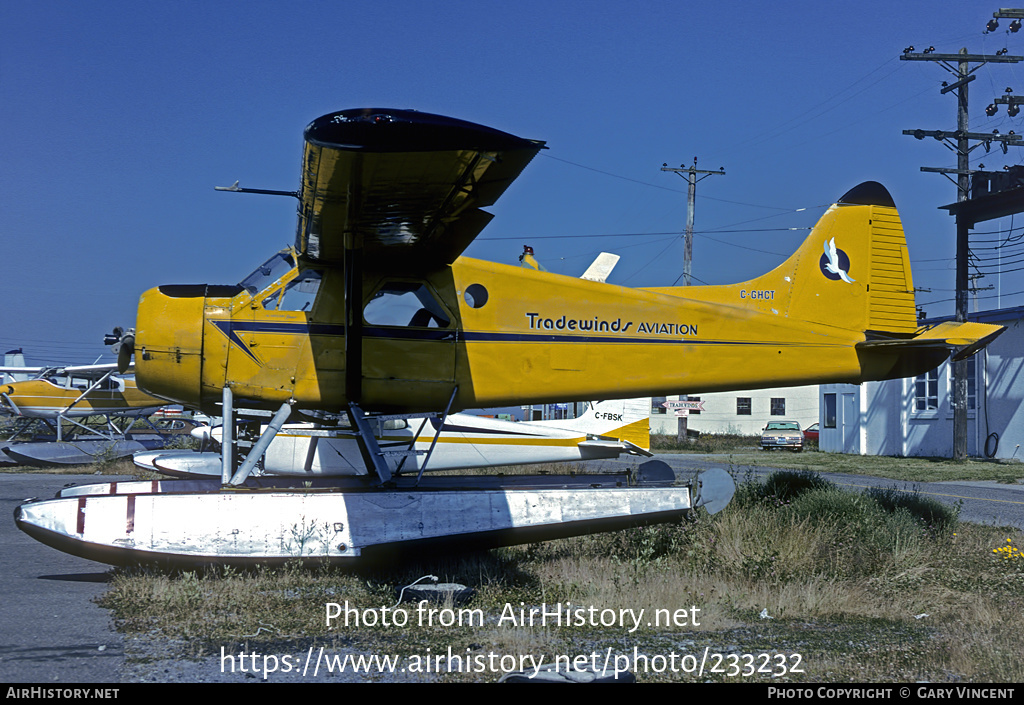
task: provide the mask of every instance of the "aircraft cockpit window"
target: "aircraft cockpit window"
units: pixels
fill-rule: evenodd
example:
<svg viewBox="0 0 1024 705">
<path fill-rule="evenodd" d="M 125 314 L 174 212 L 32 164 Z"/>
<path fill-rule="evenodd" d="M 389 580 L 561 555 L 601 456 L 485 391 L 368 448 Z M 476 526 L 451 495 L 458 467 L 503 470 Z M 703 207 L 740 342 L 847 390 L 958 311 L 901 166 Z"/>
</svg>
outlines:
<svg viewBox="0 0 1024 705">
<path fill-rule="evenodd" d="M 239 283 L 242 287 L 251 294 L 255 294 L 263 290 L 290 270 L 295 267 L 295 261 L 290 251 L 285 250 L 277 253 Z"/>
<path fill-rule="evenodd" d="M 314 270 L 306 270 L 293 279 L 281 290 L 277 290 L 263 301 L 264 310 L 299 311 L 309 311 L 312 307 L 318 291 L 321 279 L 321 272 Z"/>
<path fill-rule="evenodd" d="M 306 270 L 286 285 L 281 299 L 280 310 L 287 311 L 308 311 L 312 308 L 321 280 L 321 272 L 314 270 Z"/>
<path fill-rule="evenodd" d="M 448 315 L 431 293 L 425 284 L 413 282 L 388 282 L 377 291 L 364 310 L 364 320 L 371 325 L 435 328 L 444 328 L 449 326 L 450 322 Z"/>
</svg>

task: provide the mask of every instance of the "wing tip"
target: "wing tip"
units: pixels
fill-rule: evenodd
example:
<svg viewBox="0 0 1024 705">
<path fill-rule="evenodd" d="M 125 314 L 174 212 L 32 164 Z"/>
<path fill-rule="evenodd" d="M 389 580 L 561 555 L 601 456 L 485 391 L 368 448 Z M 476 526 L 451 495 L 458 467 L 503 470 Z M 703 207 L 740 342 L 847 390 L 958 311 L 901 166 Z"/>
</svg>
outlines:
<svg viewBox="0 0 1024 705">
<path fill-rule="evenodd" d="M 405 109 L 375 108 L 357 108 L 333 112 L 314 119 L 306 128 L 304 134 L 305 140 L 316 145 L 355 150 L 382 152 L 407 151 L 441 151 L 470 149 L 480 151 L 506 151 L 524 149 L 538 151 L 544 147 L 544 142 L 521 138 L 494 128 L 451 117 Z"/>
</svg>

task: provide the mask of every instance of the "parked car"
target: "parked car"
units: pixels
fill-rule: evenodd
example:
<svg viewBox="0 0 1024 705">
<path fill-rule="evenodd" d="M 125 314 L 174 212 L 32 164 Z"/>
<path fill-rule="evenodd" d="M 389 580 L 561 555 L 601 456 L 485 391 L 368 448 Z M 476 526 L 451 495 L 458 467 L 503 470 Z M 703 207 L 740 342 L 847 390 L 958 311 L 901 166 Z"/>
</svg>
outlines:
<svg viewBox="0 0 1024 705">
<path fill-rule="evenodd" d="M 797 452 L 803 451 L 804 437 L 798 422 L 794 421 L 771 421 L 765 427 L 761 436 L 760 446 L 762 450 L 787 449 Z"/>
<path fill-rule="evenodd" d="M 817 444 L 819 437 L 819 423 L 815 423 L 803 430 L 804 442 L 806 443 L 812 441 Z"/>
</svg>

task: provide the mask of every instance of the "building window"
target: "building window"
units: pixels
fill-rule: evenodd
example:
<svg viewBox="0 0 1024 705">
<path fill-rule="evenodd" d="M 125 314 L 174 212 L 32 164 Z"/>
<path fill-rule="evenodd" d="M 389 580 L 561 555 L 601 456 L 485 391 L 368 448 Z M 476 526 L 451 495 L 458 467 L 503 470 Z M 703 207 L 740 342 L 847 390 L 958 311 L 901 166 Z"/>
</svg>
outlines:
<svg viewBox="0 0 1024 705">
<path fill-rule="evenodd" d="M 938 369 L 936 368 L 924 374 L 917 376 L 914 383 L 914 411 L 918 412 L 933 411 L 938 409 Z"/>
<path fill-rule="evenodd" d="M 688 396 L 684 398 L 689 401 L 695 401 L 700 402 L 700 396 Z M 689 409 L 689 415 L 698 415 L 702 412 L 698 409 Z"/>
<path fill-rule="evenodd" d="M 836 428 L 837 414 L 837 394 L 833 393 L 827 393 L 823 395 L 824 403 L 824 428 Z"/>
<path fill-rule="evenodd" d="M 738 397 L 736 400 L 736 415 L 751 415 L 751 403 L 752 399 L 748 397 Z"/>
<path fill-rule="evenodd" d="M 666 400 L 666 397 L 652 397 L 651 405 L 652 403 L 651 412 L 652 415 L 665 414 L 667 413 L 667 409 L 663 405 Z"/>
<path fill-rule="evenodd" d="M 785 416 L 785 398 L 771 398 L 771 403 L 770 414 L 774 416 Z"/>
</svg>

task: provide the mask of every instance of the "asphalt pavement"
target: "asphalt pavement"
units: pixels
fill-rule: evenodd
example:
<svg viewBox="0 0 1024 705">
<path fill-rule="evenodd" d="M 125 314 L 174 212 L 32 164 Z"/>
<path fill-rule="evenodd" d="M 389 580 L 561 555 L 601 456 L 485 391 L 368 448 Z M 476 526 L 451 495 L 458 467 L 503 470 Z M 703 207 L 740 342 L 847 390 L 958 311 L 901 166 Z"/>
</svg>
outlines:
<svg viewBox="0 0 1024 705">
<path fill-rule="evenodd" d="M 3 619 L 0 623 L 0 682 L 35 684 L 62 683 L 117 683 L 123 659 L 123 640 L 113 627 L 110 613 L 93 602 L 107 590 L 108 566 L 62 553 L 39 543 L 17 529 L 13 520 L 14 509 L 28 497 L 49 498 L 67 483 L 83 484 L 100 480 L 128 479 L 84 475 L 0 474 L 0 514 L 0 547 L 3 569 L 0 573 L 0 592 L 4 597 Z"/>
<path fill-rule="evenodd" d="M 960 505 L 960 519 L 967 522 L 1024 528 L 1024 484 L 1004 484 L 993 481 L 949 481 L 924 483 L 901 481 L 875 477 L 846 474 L 819 473 L 838 486 L 858 490 L 874 487 L 896 488 L 902 491 L 917 492 L 952 506 Z M 657 454 L 651 459 L 665 461 L 681 478 L 705 468 L 720 467 L 732 472 L 740 482 L 748 476 L 762 478 L 779 469 L 767 466 L 729 465 L 722 456 L 690 454 Z M 587 467 L 593 470 L 622 470 L 642 463 L 639 459 L 590 461 Z M 771 463 L 771 455 L 767 454 L 764 463 Z"/>
</svg>

